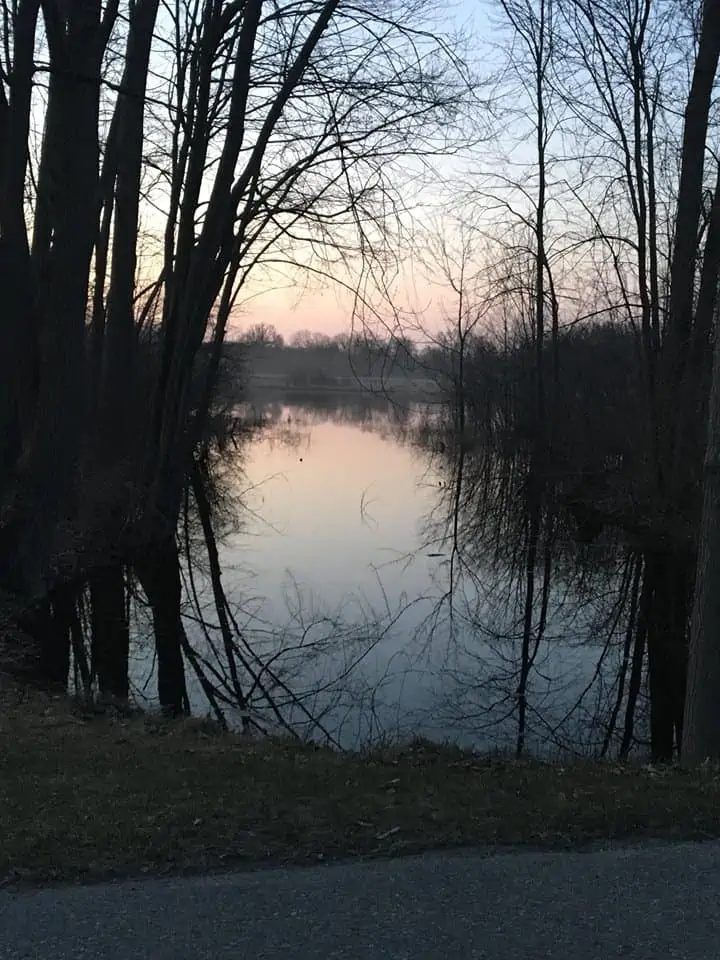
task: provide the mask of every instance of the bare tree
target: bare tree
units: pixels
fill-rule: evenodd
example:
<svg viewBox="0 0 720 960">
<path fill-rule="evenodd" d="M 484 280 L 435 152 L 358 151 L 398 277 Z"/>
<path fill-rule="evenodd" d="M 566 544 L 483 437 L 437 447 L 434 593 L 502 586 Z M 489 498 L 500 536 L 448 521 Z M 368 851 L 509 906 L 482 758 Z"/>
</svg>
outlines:
<svg viewBox="0 0 720 960">
<path fill-rule="evenodd" d="M 692 619 L 683 754 L 685 761 L 691 762 L 720 756 L 720 717 L 717 698 L 720 687 L 720 665 L 717 641 L 720 618 L 718 591 L 718 552 L 720 545 L 718 446 L 720 442 L 720 339 L 718 335 L 718 277 L 720 269 L 720 170 L 712 200 L 698 297 L 695 296 L 698 249 L 698 227 L 701 216 L 708 121 L 720 54 L 720 4 L 715 0 L 705 0 L 693 81 L 685 115 L 680 197 L 685 201 L 678 213 L 672 281 L 672 332 L 674 351 L 671 357 L 670 383 L 679 389 L 685 376 L 692 377 L 695 373 L 690 358 L 693 334 L 699 326 L 707 328 L 714 321 L 714 352 L 703 480 L 704 493 L 699 538 L 699 553 Z"/>
<path fill-rule="evenodd" d="M 100 686 L 121 697 L 127 692 L 126 579 L 138 575 L 153 610 L 160 703 L 172 714 L 186 709 L 180 570 L 176 531 L 197 445 L 205 442 L 224 336 L 237 298 L 252 276 L 275 267 L 343 273 L 347 280 L 384 249 L 403 177 L 397 158 L 429 156 L 451 145 L 458 107 L 469 80 L 451 39 L 438 36 L 424 2 L 389 0 L 373 6 L 335 0 L 290 3 L 144 0 L 69 5 L 56 0 L 3 4 L 4 32 L 0 77 L 0 224 L 3 274 L 12 278 L 12 309 L 2 315 L 0 360 L 7 375 L 0 413 L 7 464 L 1 491 L 8 572 L 21 571 L 13 588 L 36 606 L 35 630 L 43 639 L 43 665 L 58 683 L 68 674 L 71 611 L 88 584 L 92 600 L 96 665 Z M 34 164 L 31 131 L 40 118 L 44 128 L 40 157 Z"/>
<path fill-rule="evenodd" d="M 506 165 L 475 173 L 464 220 L 489 239 L 495 282 L 483 295 L 495 322 L 503 312 L 525 329 L 536 350 L 532 415 L 510 420 L 513 440 L 524 439 L 545 457 L 545 518 L 560 509 L 578 519 L 577 537 L 595 539 L 601 531 L 616 539 L 618 594 L 626 618 L 611 726 L 624 708 L 623 754 L 635 739 L 635 714 L 647 679 L 650 707 L 651 752 L 655 760 L 669 760 L 681 743 L 688 625 L 692 591 L 699 506 L 697 485 L 708 384 L 708 347 L 717 287 L 714 217 L 715 191 L 698 145 L 708 129 L 707 101 L 697 100 L 712 89 L 705 42 L 695 51 L 690 12 L 683 5 L 559 0 L 551 5 L 500 4 L 513 33 L 501 41 L 522 76 L 508 95 L 501 87 L 497 103 L 504 121 L 498 140 L 506 147 Z M 577 328 L 607 323 L 609 334 L 623 321 L 636 339 L 635 386 L 621 384 L 627 401 L 626 424 L 610 419 L 617 435 L 608 446 L 624 451 L 604 462 L 570 426 L 575 416 L 560 407 L 579 403 L 584 394 L 573 373 L 560 371 L 558 343 Z M 537 549 L 525 572 L 524 684 L 532 661 L 532 596 L 540 566 Z M 685 142 L 674 104 L 688 101 Z M 531 284 L 521 279 L 531 253 L 534 259 Z M 679 172 L 671 161 L 681 146 L 686 159 Z M 526 160 L 529 135 L 540 166 Z M 596 403 L 609 407 L 608 391 L 598 388 Z M 684 77 L 698 60 L 692 89 Z M 538 541 L 529 518 L 526 544 Z M 551 548 L 541 565 L 562 553 Z M 553 335 L 549 344 L 543 335 L 551 322 Z M 540 41 L 544 16 L 548 43 Z M 514 147 L 523 150 L 520 164 L 513 155 Z"/>
<path fill-rule="evenodd" d="M 532 430 L 533 442 L 526 482 L 528 502 L 527 513 L 527 536 L 525 550 L 525 589 L 522 645 L 518 686 L 518 732 L 516 751 L 519 756 L 523 751 L 526 737 L 528 680 L 533 663 L 533 647 L 537 650 L 544 625 L 550 574 L 551 530 L 547 530 L 541 610 L 538 628 L 534 625 L 536 610 L 536 578 L 543 522 L 552 527 L 552 515 L 547 510 L 547 473 L 550 437 L 548 427 L 551 417 L 547 409 L 547 387 L 544 379 L 548 299 L 552 302 L 553 336 L 557 338 L 557 313 L 546 246 L 546 221 L 548 205 L 548 149 L 552 123 L 548 78 L 555 53 L 554 16 L 553 0 L 517 3 L 501 0 L 502 8 L 526 54 L 528 65 L 528 98 L 531 104 L 531 121 L 534 134 L 534 162 L 536 174 L 536 188 L 531 217 L 534 245 L 534 266 L 532 335 L 535 353 L 533 376 L 535 397 Z"/>
</svg>

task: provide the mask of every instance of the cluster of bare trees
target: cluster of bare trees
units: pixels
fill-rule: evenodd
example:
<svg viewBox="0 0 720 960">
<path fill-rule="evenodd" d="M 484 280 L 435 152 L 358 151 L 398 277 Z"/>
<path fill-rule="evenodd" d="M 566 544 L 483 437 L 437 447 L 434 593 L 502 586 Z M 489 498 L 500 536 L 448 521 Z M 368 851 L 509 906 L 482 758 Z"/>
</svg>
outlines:
<svg viewBox="0 0 720 960">
<path fill-rule="evenodd" d="M 72 658 L 89 686 L 122 698 L 128 696 L 129 597 L 139 586 L 152 613 L 161 705 L 172 714 L 187 709 L 184 657 L 192 658 L 182 624 L 179 533 L 194 510 L 205 547 L 237 701 L 243 697 L 213 539 L 209 463 L 217 443 L 215 397 L 222 347 L 233 309 L 249 283 L 294 271 L 335 277 L 361 294 L 371 282 L 382 289 L 409 215 L 405 203 L 431 168 L 425 161 L 468 142 L 463 112 L 471 86 L 463 58 L 424 0 L 88 0 L 4 0 L 0 7 L 0 579 L 4 634 L 33 649 L 43 678 L 64 685 Z M 495 77 L 499 154 L 487 169 L 463 168 L 467 182 L 457 256 L 442 244 L 438 256 L 459 305 L 444 347 L 454 351 L 455 412 L 464 457 L 477 332 L 491 330 L 524 377 L 522 391 L 508 379 L 481 413 L 500 462 L 509 450 L 521 468 L 500 473 L 522 491 L 522 641 L 517 680 L 518 752 L 524 748 L 529 687 L 569 505 L 588 527 L 620 531 L 627 604 L 627 648 L 617 704 L 647 674 L 653 756 L 668 760 L 682 744 L 689 758 L 720 751 L 717 558 L 718 385 L 712 387 L 720 270 L 720 130 L 717 113 L 720 0 L 498 0 L 501 65 Z M 574 402 L 560 344 L 575 327 L 611 322 L 632 332 L 631 437 L 601 464 L 591 456 L 579 467 L 567 412 Z M 611 402 L 606 388 L 599 387 L 598 406 Z"/>
<path fill-rule="evenodd" d="M 467 418 L 470 393 L 476 393 L 475 415 L 491 451 L 482 491 L 522 491 L 522 562 L 518 566 L 524 617 L 517 681 L 518 752 L 524 748 L 528 680 L 546 624 L 549 591 L 561 554 L 568 505 L 594 529 L 619 532 L 628 626 L 623 670 L 618 678 L 619 706 L 629 696 L 625 746 L 632 738 L 632 714 L 641 678 L 647 678 L 653 758 L 667 761 L 682 747 L 690 759 L 718 753 L 720 742 L 717 549 L 717 387 L 710 388 L 719 307 L 720 247 L 720 130 L 717 112 L 720 4 L 715 0 L 687 4 L 646 0 L 498 0 L 499 37 L 506 56 L 497 79 L 503 126 L 498 142 L 503 153 L 495 168 L 475 171 L 455 252 L 439 259 L 459 303 L 449 343 L 454 357 L 454 382 L 461 384 L 460 417 Z M 579 382 L 577 350 L 561 348 L 579 329 L 609 324 L 610 341 L 598 340 L 597 363 L 620 364 Z M 494 390 L 477 382 L 483 353 L 481 331 L 506 360 Z M 595 433 L 570 428 L 591 384 L 595 390 Z M 612 345 L 628 344 L 623 330 L 634 345 L 629 380 L 617 373 L 628 370 L 626 348 L 614 361 Z M 617 417 L 617 389 L 625 405 L 623 417 Z"/>
<path fill-rule="evenodd" d="M 251 276 L 271 281 L 273 268 L 342 273 L 346 282 L 386 255 L 404 168 L 395 161 L 449 149 L 468 79 L 456 47 L 437 28 L 430 5 L 414 0 L 379 0 L 370 4 L 348 0 L 5 0 L 0 9 L 0 516 L 0 574 L 4 638 L 15 635 L 37 652 L 37 668 L 46 681 L 65 685 L 71 656 L 89 684 L 123 699 L 128 694 L 128 595 L 139 584 L 152 612 L 160 703 L 170 714 L 187 710 L 178 536 L 189 502 L 199 511 L 217 586 L 219 579 L 203 483 L 221 347 L 236 299 Z"/>
</svg>

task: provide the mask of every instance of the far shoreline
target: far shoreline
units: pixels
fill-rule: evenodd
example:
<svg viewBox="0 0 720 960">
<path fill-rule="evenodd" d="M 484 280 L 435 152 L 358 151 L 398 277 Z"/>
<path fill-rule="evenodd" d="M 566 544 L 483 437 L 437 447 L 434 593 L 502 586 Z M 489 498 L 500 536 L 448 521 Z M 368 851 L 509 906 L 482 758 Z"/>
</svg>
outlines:
<svg viewBox="0 0 720 960">
<path fill-rule="evenodd" d="M 441 386 L 435 381 L 428 378 L 419 379 L 397 378 L 367 378 L 336 382 L 293 383 L 280 376 L 265 375 L 251 378 L 244 387 L 244 400 L 249 401 L 256 399 L 266 399 L 270 396 L 291 398 L 329 396 L 354 398 L 363 397 L 392 400 L 399 399 L 418 402 L 429 401 L 437 402 L 443 391 Z"/>
</svg>

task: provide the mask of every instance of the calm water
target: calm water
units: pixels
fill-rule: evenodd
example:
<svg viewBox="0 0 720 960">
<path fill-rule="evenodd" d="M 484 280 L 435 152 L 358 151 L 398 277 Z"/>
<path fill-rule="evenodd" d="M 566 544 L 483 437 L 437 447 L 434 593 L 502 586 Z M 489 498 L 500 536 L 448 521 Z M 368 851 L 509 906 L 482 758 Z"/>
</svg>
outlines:
<svg viewBox="0 0 720 960">
<path fill-rule="evenodd" d="M 323 405 L 277 405 L 260 411 L 268 422 L 248 445 L 231 481 L 243 504 L 240 526 L 223 543 L 224 583 L 247 643 L 271 668 L 261 674 L 285 716 L 307 736 L 331 735 L 346 748 L 382 738 L 424 735 L 481 747 L 512 745 L 517 730 L 514 705 L 519 649 L 513 612 L 501 579 L 476 571 L 464 576 L 456 556 L 451 572 L 449 543 L 437 538 L 447 510 L 445 465 L 411 441 L 412 429 L 422 412 L 418 407 L 400 415 L 392 406 L 324 401 Z M 598 739 L 590 719 L 607 697 L 597 646 L 587 645 L 583 619 L 571 619 L 558 602 L 531 681 L 531 748 Z M 192 682 L 191 695 L 196 712 L 206 712 L 207 705 L 197 683 Z M 272 719 L 255 689 L 256 716 L 264 722 Z M 205 642 L 191 620 L 187 627 L 196 646 Z M 585 700 L 565 717 L 587 685 Z M 319 727 L 307 715 L 322 719 Z"/>
</svg>

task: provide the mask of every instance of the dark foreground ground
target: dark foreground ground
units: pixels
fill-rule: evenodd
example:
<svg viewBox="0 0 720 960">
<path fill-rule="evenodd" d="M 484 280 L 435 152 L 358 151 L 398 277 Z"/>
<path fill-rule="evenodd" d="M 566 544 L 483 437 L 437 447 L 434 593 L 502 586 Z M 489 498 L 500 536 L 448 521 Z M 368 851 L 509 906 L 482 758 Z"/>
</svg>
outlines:
<svg viewBox="0 0 720 960">
<path fill-rule="evenodd" d="M 396 860 L 230 874 L 204 878 L 159 879 L 24 893 L 0 892 L 0 959 L 92 960 L 281 960 L 373 960 L 378 957 L 399 960 L 521 960 L 613 960 L 618 957 L 639 960 L 715 960 L 720 954 L 720 844 L 709 843 L 576 853 L 513 853 L 489 856 L 473 853 L 443 853 Z"/>
<path fill-rule="evenodd" d="M 720 839 L 720 775 L 715 767 L 687 771 L 595 762 L 553 764 L 474 755 L 421 742 L 406 747 L 350 756 L 285 741 L 255 740 L 222 733 L 207 721 L 165 723 L 141 717 L 88 716 L 67 701 L 0 689 L 0 886 L 16 889 L 44 884 L 91 882 L 110 878 L 216 872 L 237 868 L 312 864 L 403 855 L 456 847 L 496 848 L 510 845 L 544 849 L 578 849 L 609 841 Z"/>
</svg>

